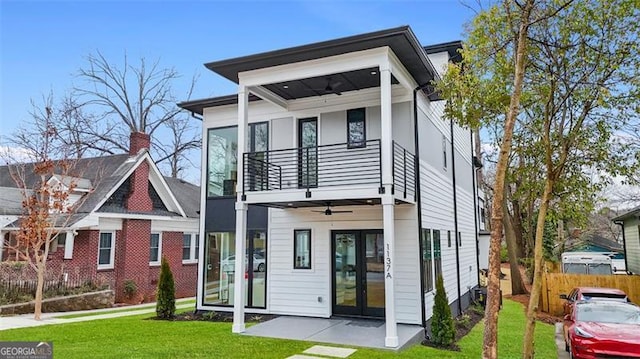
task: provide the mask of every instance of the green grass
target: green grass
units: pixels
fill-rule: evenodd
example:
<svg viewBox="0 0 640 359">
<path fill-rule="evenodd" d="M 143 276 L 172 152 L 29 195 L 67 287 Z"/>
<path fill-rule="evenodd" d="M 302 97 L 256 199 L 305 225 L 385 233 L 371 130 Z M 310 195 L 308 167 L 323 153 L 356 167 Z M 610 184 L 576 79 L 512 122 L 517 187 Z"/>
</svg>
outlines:
<svg viewBox="0 0 640 359">
<path fill-rule="evenodd" d="M 155 303 L 151 303 L 151 304 L 138 307 L 134 308 L 129 307 L 127 308 L 108 310 L 96 313 L 81 313 L 65 315 L 57 316 L 54 318 L 63 319 L 70 319 L 84 317 L 106 314 L 116 313 L 129 312 L 143 310 L 155 309 Z M 195 303 L 196 303 L 195 299 L 191 299 L 186 301 L 176 302 L 176 306 L 182 306 L 190 304 L 194 306 L 191 309 L 195 308 Z"/>
<path fill-rule="evenodd" d="M 55 357 L 74 358 L 189 358 L 193 357 L 222 358 L 275 358 L 282 359 L 295 354 L 299 354 L 314 344 L 309 342 L 254 337 L 231 334 L 231 323 L 195 322 L 176 322 L 149 320 L 150 315 L 140 315 L 110 319 L 0 331 L 0 341 L 53 341 Z M 462 352 L 444 351 L 418 345 L 399 353 L 385 350 L 359 349 L 350 357 L 355 359 L 384 358 L 481 358 L 483 326 L 481 323 L 458 343 Z M 505 299 L 499 322 L 499 358 L 520 358 L 524 326 L 524 316 L 523 307 L 518 303 Z M 540 323 L 536 324 L 536 358 L 556 358 L 556 351 L 553 326 Z"/>
</svg>

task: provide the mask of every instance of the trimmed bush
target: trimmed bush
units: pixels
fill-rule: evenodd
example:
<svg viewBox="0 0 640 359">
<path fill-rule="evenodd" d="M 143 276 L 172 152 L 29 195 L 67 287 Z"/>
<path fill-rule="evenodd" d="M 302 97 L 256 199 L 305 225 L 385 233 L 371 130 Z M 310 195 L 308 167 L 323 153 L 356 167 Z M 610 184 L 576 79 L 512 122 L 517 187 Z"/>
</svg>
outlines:
<svg viewBox="0 0 640 359">
<path fill-rule="evenodd" d="M 438 346 L 450 346 L 454 341 L 456 332 L 454 323 L 445 290 L 442 275 L 439 275 L 436 282 L 436 288 L 435 301 L 433 311 L 433 315 L 431 319 L 431 329 L 432 335 L 431 342 Z"/>
<path fill-rule="evenodd" d="M 176 309 L 175 304 L 175 285 L 173 276 L 168 262 L 164 256 L 162 257 L 161 268 L 158 284 L 156 298 L 156 313 L 158 318 L 165 319 L 169 319 L 173 317 Z"/>
</svg>

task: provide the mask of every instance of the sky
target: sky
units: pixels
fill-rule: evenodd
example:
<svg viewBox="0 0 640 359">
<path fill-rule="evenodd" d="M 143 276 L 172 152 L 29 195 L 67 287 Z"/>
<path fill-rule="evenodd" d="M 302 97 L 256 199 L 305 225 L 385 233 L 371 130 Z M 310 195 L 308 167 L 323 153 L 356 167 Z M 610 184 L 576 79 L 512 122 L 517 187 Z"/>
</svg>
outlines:
<svg viewBox="0 0 640 359">
<path fill-rule="evenodd" d="M 125 53 L 133 64 L 143 56 L 147 61 L 159 60 L 162 67 L 174 67 L 182 77 L 173 84 L 179 100 L 187 100 L 187 91 L 193 76 L 199 76 L 191 100 L 236 93 L 236 85 L 204 68 L 203 63 L 406 25 L 410 25 L 420 42 L 425 45 L 461 39 L 464 25 L 474 14 L 458 0 L 382 1 L 235 1 L 32 1 L 0 0 L 0 142 L 12 133 L 21 122 L 28 121 L 32 100 L 39 104 L 48 93 L 60 98 L 78 82 L 77 70 L 86 64 L 86 56 L 99 50 L 111 63 L 122 64 Z"/>
</svg>

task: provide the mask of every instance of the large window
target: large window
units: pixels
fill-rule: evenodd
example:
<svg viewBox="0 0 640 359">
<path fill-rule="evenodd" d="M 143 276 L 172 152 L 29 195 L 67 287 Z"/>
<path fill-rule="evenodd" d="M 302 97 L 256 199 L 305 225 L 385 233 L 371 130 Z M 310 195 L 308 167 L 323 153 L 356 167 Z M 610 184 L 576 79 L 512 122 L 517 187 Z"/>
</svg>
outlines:
<svg viewBox="0 0 640 359">
<path fill-rule="evenodd" d="M 209 129 L 208 134 L 208 164 L 207 197 L 228 196 L 234 196 L 237 178 L 237 152 L 238 148 L 237 139 L 237 126 L 231 127 Z"/>
<path fill-rule="evenodd" d="M 235 266 L 236 256 L 235 232 L 210 232 L 206 235 L 204 254 L 205 265 L 204 286 L 204 305 L 229 306 L 233 305 L 234 297 Z M 251 307 L 264 308 L 266 301 L 266 272 L 267 268 L 266 241 L 266 232 L 250 230 L 246 242 L 246 254 L 253 253 L 245 256 L 245 271 L 244 275 L 245 285 L 245 306 Z"/>
<path fill-rule="evenodd" d="M 353 109 L 347 111 L 347 129 L 348 133 L 347 140 L 347 148 L 353 148 L 364 147 L 366 143 L 365 111 L 364 107 L 359 109 Z"/>
<path fill-rule="evenodd" d="M 294 230 L 294 269 L 311 269 L 311 229 L 306 229 L 304 230 Z"/>
<path fill-rule="evenodd" d="M 184 233 L 183 238 L 182 259 L 183 263 L 193 263 L 197 262 L 198 257 L 199 243 L 199 235 L 194 233 Z"/>
<path fill-rule="evenodd" d="M 423 270 L 424 288 L 425 292 L 429 292 L 433 290 L 433 249 L 431 233 L 431 229 L 422 229 L 422 240 L 423 246 L 422 251 L 423 261 L 423 265 L 422 272 Z"/>
<path fill-rule="evenodd" d="M 100 232 L 99 237 L 98 262 L 98 269 L 112 269 L 114 266 L 115 235 L 115 232 Z"/>
<path fill-rule="evenodd" d="M 161 237 L 160 233 L 151 233 L 150 240 L 150 250 L 149 265 L 159 265 L 161 257 L 161 248 L 162 244 Z"/>
</svg>

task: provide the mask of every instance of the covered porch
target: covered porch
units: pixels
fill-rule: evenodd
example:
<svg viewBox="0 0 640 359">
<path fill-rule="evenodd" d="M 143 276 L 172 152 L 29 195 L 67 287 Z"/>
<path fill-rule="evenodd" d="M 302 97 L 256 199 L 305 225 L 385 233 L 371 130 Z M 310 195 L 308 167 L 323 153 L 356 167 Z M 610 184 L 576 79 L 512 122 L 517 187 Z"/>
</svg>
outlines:
<svg viewBox="0 0 640 359">
<path fill-rule="evenodd" d="M 381 320 L 369 319 L 335 318 L 330 319 L 286 316 L 281 316 L 265 322 L 257 324 L 246 329 L 244 335 L 307 341 L 382 349 L 390 349 L 385 344 L 385 322 Z M 392 349 L 401 350 L 409 346 L 420 342 L 424 337 L 424 331 L 421 326 L 415 325 L 398 324 L 398 346 Z"/>
</svg>

